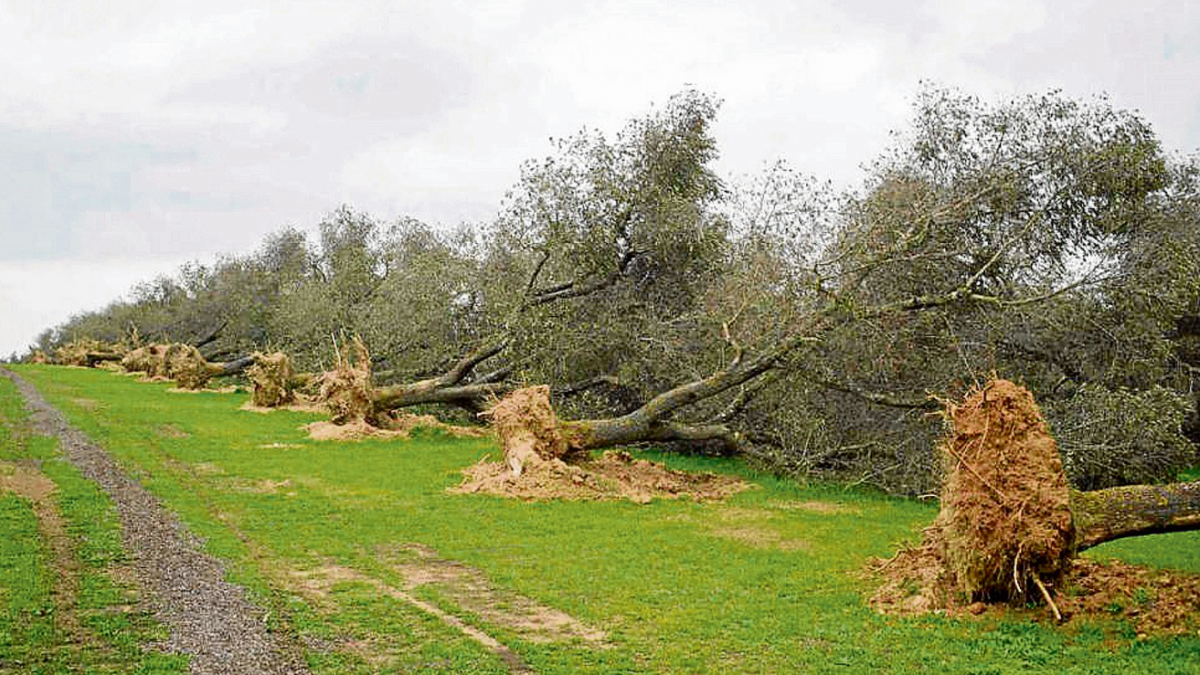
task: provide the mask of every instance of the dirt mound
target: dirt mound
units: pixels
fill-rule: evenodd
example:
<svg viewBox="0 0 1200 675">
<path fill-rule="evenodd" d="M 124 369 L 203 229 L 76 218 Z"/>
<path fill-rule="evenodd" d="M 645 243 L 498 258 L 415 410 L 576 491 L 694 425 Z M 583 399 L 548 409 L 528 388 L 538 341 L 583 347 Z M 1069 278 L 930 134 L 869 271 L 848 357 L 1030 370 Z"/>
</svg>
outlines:
<svg viewBox="0 0 1200 675">
<path fill-rule="evenodd" d="M 643 504 L 655 498 L 673 498 L 689 495 L 698 500 L 723 498 L 747 488 L 747 484 L 737 478 L 708 473 L 694 474 L 671 470 L 649 461 L 635 459 L 626 452 L 606 452 L 598 459 L 591 459 L 586 452 L 574 451 L 568 443 L 549 400 L 549 386 L 538 386 L 513 391 L 485 413 L 503 447 L 504 462 L 482 461 L 464 471 L 465 481 L 452 491 L 468 493 L 480 492 L 529 500 L 568 499 L 627 499 Z"/>
<path fill-rule="evenodd" d="M 438 430 L 457 437 L 480 437 L 488 435 L 488 430 L 480 427 L 464 427 L 447 424 L 430 415 L 418 415 L 394 411 L 386 415 L 377 416 L 376 422 L 383 426 L 376 426 L 363 420 L 351 421 L 340 424 L 329 421 L 319 421 L 304 426 L 313 440 L 361 440 L 369 438 L 408 438 L 413 430 L 421 428 Z"/>
<path fill-rule="evenodd" d="M 374 415 L 374 407 L 371 393 L 373 388 L 369 353 L 365 345 L 359 337 L 356 336 L 339 350 L 333 370 L 322 373 L 320 379 L 319 399 L 326 405 L 334 424 L 343 424 L 361 421 L 372 422 Z"/>
<path fill-rule="evenodd" d="M 911 612 L 965 605 L 975 602 L 1023 602 L 1044 600 L 1050 589 L 1060 588 L 1072 558 L 1073 526 L 1068 487 L 1057 448 L 1029 391 L 1011 382 L 998 379 L 970 393 L 960 405 L 948 405 L 946 414 L 953 430 L 940 447 L 946 469 L 940 513 L 919 547 L 904 551 L 887 564 L 887 580 L 873 600 L 877 607 Z"/>
<path fill-rule="evenodd" d="M 291 403 L 296 399 L 292 388 L 293 370 L 291 359 L 282 351 L 269 354 L 254 353 L 254 363 L 246 372 L 252 383 L 252 401 L 255 406 L 266 408 L 275 408 Z"/>
<path fill-rule="evenodd" d="M 637 459 L 623 451 L 608 451 L 597 459 L 575 460 L 571 464 L 559 459 L 542 460 L 524 466 L 521 474 L 515 475 L 507 463 L 482 461 L 464 470 L 464 482 L 450 490 L 457 493 L 484 493 L 530 501 L 542 501 L 555 499 L 576 500 L 604 500 L 627 499 L 636 503 L 647 503 L 656 498 L 670 499 L 688 496 L 697 501 L 718 500 L 749 488 L 749 484 L 736 477 L 710 473 L 691 473 L 672 470 L 650 461 Z"/>
<path fill-rule="evenodd" d="M 1200 575 L 1186 574 L 1137 566 L 1114 560 L 1102 562 L 1081 558 L 1074 560 L 1067 578 L 1067 592 L 1059 603 L 1064 616 L 1096 618 L 1122 618 L 1134 625 L 1139 634 L 1181 634 L 1196 635 L 1200 627 Z"/>
<path fill-rule="evenodd" d="M 278 410 L 282 410 L 307 413 L 323 413 L 327 412 L 326 406 L 313 398 L 298 394 L 292 402 L 278 406 L 270 407 L 266 407 L 255 405 L 253 399 L 248 400 L 238 408 L 244 411 L 266 414 Z"/>
<path fill-rule="evenodd" d="M 1095 622 L 1123 620 L 1133 626 L 1139 636 L 1154 635 L 1195 635 L 1200 629 L 1200 576 L 1133 565 L 1116 560 L 1103 562 L 1078 557 L 1073 561 L 1062 580 L 1055 602 L 1064 620 Z M 968 603 L 952 592 L 946 581 L 937 545 L 928 543 L 908 549 L 874 570 L 886 580 L 870 599 L 873 608 L 889 614 L 908 615 L 941 612 L 956 616 L 985 615 L 998 612 L 1028 614 L 1031 619 L 1046 619 L 1050 614 L 1043 608 L 1015 608 L 1009 605 L 991 607 L 981 602 Z"/>
</svg>

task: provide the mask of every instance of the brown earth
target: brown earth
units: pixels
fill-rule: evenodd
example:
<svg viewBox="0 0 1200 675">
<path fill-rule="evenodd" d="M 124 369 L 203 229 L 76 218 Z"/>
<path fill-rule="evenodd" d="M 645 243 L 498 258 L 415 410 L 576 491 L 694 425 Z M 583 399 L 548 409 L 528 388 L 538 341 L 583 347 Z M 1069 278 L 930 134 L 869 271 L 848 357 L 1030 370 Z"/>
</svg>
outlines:
<svg viewBox="0 0 1200 675">
<path fill-rule="evenodd" d="M 710 473 L 691 473 L 673 470 L 656 463 L 634 458 L 624 451 L 607 451 L 599 459 L 584 459 L 569 463 L 557 459 L 541 461 L 533 466 L 526 465 L 520 475 L 514 475 L 509 464 L 484 460 L 464 470 L 464 482 L 450 490 L 457 493 L 483 493 L 531 501 L 560 500 L 604 500 L 627 499 L 636 503 L 647 503 L 656 498 L 671 499 L 687 496 L 697 501 L 719 500 L 750 488 L 750 484 L 736 477 Z"/>
<path fill-rule="evenodd" d="M 331 421 L 319 421 L 302 426 L 313 440 L 353 441 L 374 438 L 408 438 L 413 431 L 418 428 L 433 429 L 444 432 L 456 437 L 486 437 L 489 433 L 486 428 L 457 426 L 445 423 L 430 415 L 419 415 L 398 411 L 394 411 L 386 415 L 376 416 L 376 422 L 385 426 L 376 426 L 364 420 L 351 420 L 338 424 Z"/>
</svg>

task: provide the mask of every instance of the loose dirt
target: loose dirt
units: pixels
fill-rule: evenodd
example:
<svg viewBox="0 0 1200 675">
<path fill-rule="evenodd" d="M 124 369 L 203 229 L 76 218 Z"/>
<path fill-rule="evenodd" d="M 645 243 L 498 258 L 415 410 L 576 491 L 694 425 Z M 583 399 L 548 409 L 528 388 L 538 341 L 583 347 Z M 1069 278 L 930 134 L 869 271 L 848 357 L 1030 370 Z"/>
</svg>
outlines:
<svg viewBox="0 0 1200 675">
<path fill-rule="evenodd" d="M 328 413 L 326 406 L 313 399 L 297 394 L 291 402 L 276 406 L 267 407 L 255 404 L 253 399 L 247 400 L 239 409 L 244 411 L 262 414 L 267 414 L 277 410 L 282 410 L 306 413 Z"/>
<path fill-rule="evenodd" d="M 40 534 L 50 551 L 55 578 L 52 594 L 56 609 L 55 620 L 58 627 L 70 635 L 78 637 L 82 632 L 75 609 L 79 588 L 81 565 L 75 553 L 74 542 L 67 530 L 65 522 L 53 497 L 57 490 L 56 484 L 32 463 L 20 463 L 0 462 L 0 490 L 14 493 L 30 501 L 37 521 Z"/>
<path fill-rule="evenodd" d="M 59 437 L 62 454 L 88 478 L 94 481 L 111 496 L 121 520 L 125 547 L 132 553 L 140 585 L 153 596 L 157 615 L 171 631 L 162 646 L 167 651 L 191 655 L 191 672 L 200 675 L 266 674 L 276 675 L 309 673 L 298 650 L 285 636 L 269 632 L 264 623 L 265 611 L 248 600 L 244 589 L 224 581 L 225 571 L 221 562 L 201 550 L 202 542 L 148 492 L 122 470 L 112 457 L 72 426 L 26 380 L 1 368 L 0 373 L 12 380 L 26 399 L 35 431 Z"/>
<path fill-rule="evenodd" d="M 353 420 L 340 424 L 329 421 L 319 421 L 302 426 L 308 432 L 311 439 L 321 441 L 350 441 L 377 438 L 409 438 L 413 431 L 420 428 L 437 430 L 456 437 L 466 437 L 477 438 L 489 435 L 488 429 L 480 427 L 466 427 L 447 424 L 430 415 L 418 415 L 397 411 L 377 418 L 376 422 L 385 426 L 376 426 L 364 420 Z"/>
<path fill-rule="evenodd" d="M 672 470 L 660 464 L 635 458 L 625 451 L 608 451 L 596 459 L 585 459 L 569 463 L 556 459 L 524 464 L 521 475 L 514 475 L 510 464 L 485 459 L 464 470 L 464 483 L 449 490 L 456 493 L 482 493 L 531 501 L 564 500 L 614 500 L 625 499 L 637 503 L 648 503 L 654 499 L 674 499 L 687 496 L 696 501 L 710 501 L 721 500 L 751 487 L 749 483 L 733 476 L 709 473 L 694 473 Z"/>
</svg>

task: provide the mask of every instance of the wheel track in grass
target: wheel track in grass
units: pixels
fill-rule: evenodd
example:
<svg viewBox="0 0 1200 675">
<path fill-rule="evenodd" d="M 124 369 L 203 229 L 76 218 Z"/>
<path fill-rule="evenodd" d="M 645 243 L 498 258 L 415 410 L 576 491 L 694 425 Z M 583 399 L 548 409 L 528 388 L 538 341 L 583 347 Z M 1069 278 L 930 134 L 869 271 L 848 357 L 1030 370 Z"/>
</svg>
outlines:
<svg viewBox="0 0 1200 675">
<path fill-rule="evenodd" d="M 30 427 L 36 432 L 59 438 L 63 454 L 86 477 L 100 485 L 112 498 L 122 522 L 126 548 L 132 553 L 139 582 L 159 599 L 158 617 L 172 630 L 165 646 L 168 650 L 191 655 L 191 672 L 198 675 L 219 674 L 307 675 L 299 646 L 285 636 L 266 632 L 263 619 L 269 611 L 248 601 L 243 588 L 224 581 L 224 570 L 219 560 L 203 552 L 200 540 L 152 495 L 120 468 L 113 457 L 68 423 L 29 381 L 0 367 L 0 373 L 15 383 L 31 411 Z M 348 568 L 338 568 L 341 579 L 360 582 L 432 616 L 494 654 L 515 675 L 535 673 L 519 655 L 486 632 L 428 602 L 373 577 Z M 261 566 L 266 553 L 200 491 L 197 483 L 182 478 L 204 503 L 209 515 L 231 531 Z M 204 601 L 211 593 L 213 601 L 208 607 Z M 286 585 L 296 579 L 276 579 Z"/>
<path fill-rule="evenodd" d="M 197 675 L 299 675 L 309 673 L 299 649 L 288 637 L 269 632 L 263 622 L 265 611 L 248 600 L 245 589 L 225 581 L 223 564 L 202 550 L 200 541 L 146 489 L 129 477 L 106 451 L 89 441 L 84 434 L 67 423 L 64 417 L 28 382 L 11 371 L 0 369 L 0 373 L 14 382 L 31 412 L 30 425 L 34 431 L 59 438 L 61 452 L 84 476 L 98 484 L 113 501 L 121 521 L 124 544 L 134 558 L 138 580 L 156 598 L 157 614 L 171 632 L 163 647 L 168 651 L 191 656 L 190 670 Z"/>
</svg>

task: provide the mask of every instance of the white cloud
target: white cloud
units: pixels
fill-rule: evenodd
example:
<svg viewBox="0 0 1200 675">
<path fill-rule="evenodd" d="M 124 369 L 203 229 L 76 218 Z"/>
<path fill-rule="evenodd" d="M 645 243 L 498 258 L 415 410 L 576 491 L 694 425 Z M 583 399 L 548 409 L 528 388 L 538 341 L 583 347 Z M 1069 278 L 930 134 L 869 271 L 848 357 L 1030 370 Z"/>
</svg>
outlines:
<svg viewBox="0 0 1200 675">
<path fill-rule="evenodd" d="M 403 213 L 446 224 L 489 217 L 516 179 L 520 161 L 549 153 L 548 136 L 565 137 L 586 126 L 610 132 L 689 84 L 725 99 L 716 125 L 723 172 L 740 175 L 782 157 L 804 171 L 850 184 L 889 141 L 888 131 L 903 126 L 920 79 L 962 88 L 987 100 L 1056 86 L 1079 98 L 1107 91 L 1117 106 L 1141 108 L 1171 149 L 1200 148 L 1200 4 L 1171 1 L 1008 0 L 895 2 L 890 0 L 698 0 L 688 3 L 519 1 L 370 2 L 215 0 L 197 4 L 131 0 L 46 2 L 0 2 L 0 141 L 10 134 L 0 168 L 17 199 L 0 202 L 0 213 L 22 222 L 0 223 L 0 235 L 25 237 L 27 252 L 73 251 L 69 259 L 48 263 L 72 274 L 105 279 L 104 257 L 122 288 L 55 286 L 51 266 L 3 261 L 3 331 L 18 323 L 43 328 L 74 310 L 103 303 L 168 259 L 207 258 L 215 251 L 243 251 L 285 223 L 308 227 L 343 201 L 387 219 Z M 53 185 L 77 186 L 68 210 L 54 203 Z"/>
<path fill-rule="evenodd" d="M 83 311 L 99 309 L 127 294 L 135 284 L 163 274 L 172 274 L 187 258 L 172 259 L 139 259 L 88 261 L 71 260 L 0 263 L 0 337 L 0 357 L 16 352 L 23 353 L 41 331 L 61 323 Z"/>
</svg>

